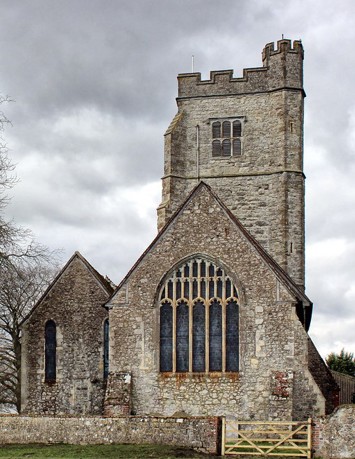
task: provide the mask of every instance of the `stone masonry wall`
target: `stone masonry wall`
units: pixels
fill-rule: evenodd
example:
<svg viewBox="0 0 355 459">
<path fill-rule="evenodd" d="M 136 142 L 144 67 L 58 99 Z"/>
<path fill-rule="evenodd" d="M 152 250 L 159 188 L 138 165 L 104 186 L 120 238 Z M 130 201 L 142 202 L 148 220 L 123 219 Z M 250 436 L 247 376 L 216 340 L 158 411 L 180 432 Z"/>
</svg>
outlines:
<svg viewBox="0 0 355 459">
<path fill-rule="evenodd" d="M 304 376 L 307 371 L 307 335 L 295 312 L 296 299 L 278 280 L 274 273 L 246 239 L 206 186 L 200 185 L 172 223 L 149 249 L 123 283 L 110 304 L 110 370 L 114 373 L 130 373 L 132 377 L 132 413 L 141 414 L 170 416 L 176 413 L 184 413 L 188 415 L 233 415 L 243 419 L 263 420 L 267 419 L 292 420 L 295 405 L 303 400 L 302 409 L 297 411 L 298 419 L 305 419 L 316 414 L 324 414 L 324 398 L 316 385 Z M 159 373 L 159 308 L 157 297 L 165 275 L 178 263 L 195 254 L 204 254 L 224 266 L 238 289 L 240 301 L 239 333 L 240 351 L 240 372 L 230 374 L 212 373 Z M 284 374 L 286 379 L 287 393 L 276 391 L 275 378 L 277 374 Z M 297 398 L 293 395 L 294 387 L 297 387 Z M 115 384 L 115 378 L 111 378 L 110 384 Z"/>
<path fill-rule="evenodd" d="M 102 414 L 105 385 L 103 374 L 103 326 L 108 314 L 103 305 L 110 295 L 107 288 L 100 283 L 85 261 L 80 255 L 75 255 L 45 297 L 25 323 L 23 328 L 22 361 L 22 412 L 34 414 Z M 45 341 L 44 331 L 47 320 L 54 320 L 56 324 L 56 368 L 57 376 L 55 382 L 45 382 Z"/>
<path fill-rule="evenodd" d="M 220 422 L 219 418 L 192 418 L 124 417 L 112 418 L 86 417 L 38 417 L 0 416 L 0 444 L 46 443 L 85 444 L 139 443 L 158 444 L 165 444 L 188 447 L 210 454 L 219 454 Z"/>
</svg>

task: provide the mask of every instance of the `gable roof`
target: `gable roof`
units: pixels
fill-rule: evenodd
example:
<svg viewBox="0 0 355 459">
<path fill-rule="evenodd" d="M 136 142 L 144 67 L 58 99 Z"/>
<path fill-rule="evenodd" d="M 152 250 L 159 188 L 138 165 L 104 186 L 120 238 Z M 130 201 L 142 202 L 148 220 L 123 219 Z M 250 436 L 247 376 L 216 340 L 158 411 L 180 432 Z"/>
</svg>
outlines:
<svg viewBox="0 0 355 459">
<path fill-rule="evenodd" d="M 81 252 L 76 251 L 56 276 L 42 295 L 30 311 L 21 322 L 20 325 L 21 326 L 25 323 L 37 308 L 45 299 L 49 293 L 54 287 L 65 272 L 74 261 L 75 259 L 79 259 L 97 282 L 100 287 L 106 292 L 108 296 L 112 295 L 114 288 L 111 282 L 102 276 L 80 253 Z"/>
<path fill-rule="evenodd" d="M 281 282 L 296 298 L 301 306 L 297 308 L 297 313 L 300 320 L 308 331 L 311 319 L 313 305 L 311 301 L 295 283 L 292 279 L 255 239 L 232 212 L 228 208 L 211 188 L 211 187 L 201 180 L 198 185 L 194 188 L 185 200 L 160 231 L 152 242 L 138 259 L 117 287 L 106 304 L 108 305 L 133 272 L 151 249 L 152 249 L 178 216 L 198 192 L 201 188 L 205 188 L 212 196 L 227 215 L 252 246 Z"/>
</svg>

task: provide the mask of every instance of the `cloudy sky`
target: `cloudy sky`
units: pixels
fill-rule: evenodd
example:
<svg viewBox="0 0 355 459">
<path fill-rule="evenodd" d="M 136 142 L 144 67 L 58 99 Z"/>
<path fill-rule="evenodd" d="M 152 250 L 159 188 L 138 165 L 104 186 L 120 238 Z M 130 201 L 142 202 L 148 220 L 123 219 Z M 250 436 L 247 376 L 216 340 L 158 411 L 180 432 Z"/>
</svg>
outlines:
<svg viewBox="0 0 355 459">
<path fill-rule="evenodd" d="M 0 0 L 0 47 L 1 51 L 0 92 L 11 96 L 15 102 L 3 108 L 14 125 L 5 132 L 11 157 L 16 164 L 20 181 L 12 191 L 12 202 L 7 211 L 19 224 L 32 229 L 39 243 L 63 250 L 63 263 L 78 249 L 101 273 L 118 283 L 156 234 L 156 208 L 160 201 L 163 152 L 163 135 L 176 111 L 177 73 L 191 72 L 191 56 L 195 55 L 195 69 L 206 79 L 210 70 L 234 68 L 235 76 L 241 76 L 243 68 L 261 66 L 261 52 L 265 44 L 282 38 L 302 39 L 305 51 L 305 87 L 306 93 L 305 150 L 307 241 L 307 293 L 316 306 L 310 333 L 323 356 L 343 348 L 355 352 L 355 51 L 355 2 L 351 0 L 274 1 L 262 0 Z"/>
</svg>

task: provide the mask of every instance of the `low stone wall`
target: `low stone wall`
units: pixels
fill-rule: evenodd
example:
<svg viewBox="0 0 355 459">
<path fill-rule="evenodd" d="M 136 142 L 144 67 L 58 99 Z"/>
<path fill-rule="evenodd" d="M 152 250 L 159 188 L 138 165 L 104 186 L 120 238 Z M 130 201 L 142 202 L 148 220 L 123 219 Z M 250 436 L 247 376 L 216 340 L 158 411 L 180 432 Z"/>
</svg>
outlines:
<svg viewBox="0 0 355 459">
<path fill-rule="evenodd" d="M 350 405 L 343 405 L 337 408 L 331 415 L 318 419 L 314 419 L 313 436 L 313 448 L 315 451 L 315 456 L 325 459 L 351 459 L 355 458 L 355 404 Z"/>
<path fill-rule="evenodd" d="M 219 443 L 220 433 L 220 417 L 203 417 L 175 418 L 130 416 L 111 418 L 87 417 L 38 417 L 10 416 L 0 416 L 0 444 L 51 443 L 84 444 L 140 443 L 167 444 L 192 448 L 209 454 L 218 454 L 220 447 Z"/>
</svg>

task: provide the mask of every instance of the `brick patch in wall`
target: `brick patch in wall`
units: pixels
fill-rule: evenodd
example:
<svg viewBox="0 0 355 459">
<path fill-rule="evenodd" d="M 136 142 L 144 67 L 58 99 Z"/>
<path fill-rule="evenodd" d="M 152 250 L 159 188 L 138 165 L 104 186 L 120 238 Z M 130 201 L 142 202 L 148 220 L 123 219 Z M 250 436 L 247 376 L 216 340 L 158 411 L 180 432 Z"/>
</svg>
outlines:
<svg viewBox="0 0 355 459">
<path fill-rule="evenodd" d="M 324 459 L 350 459 L 355 458 L 355 436 L 354 432 L 355 418 L 355 404 L 343 405 L 337 408 L 331 415 L 320 418 L 314 420 L 312 428 L 312 446 L 316 457 L 321 457 Z"/>
</svg>

